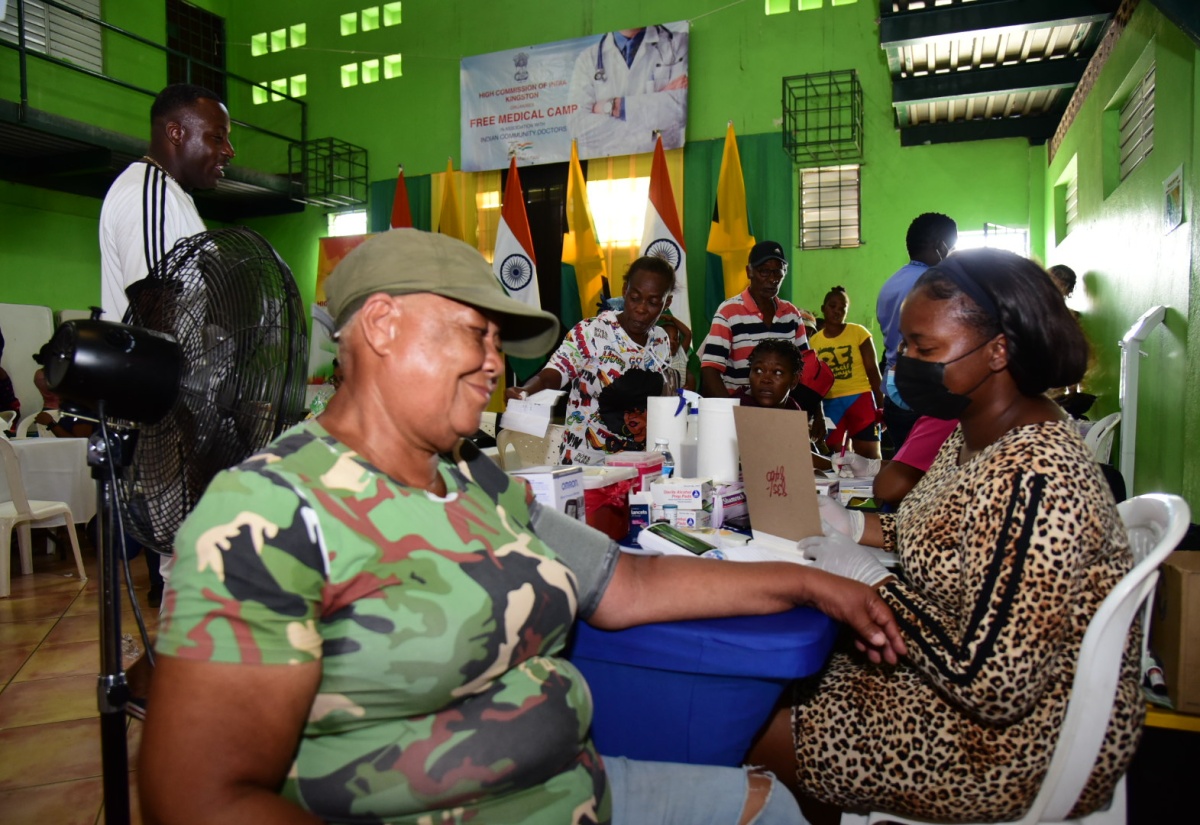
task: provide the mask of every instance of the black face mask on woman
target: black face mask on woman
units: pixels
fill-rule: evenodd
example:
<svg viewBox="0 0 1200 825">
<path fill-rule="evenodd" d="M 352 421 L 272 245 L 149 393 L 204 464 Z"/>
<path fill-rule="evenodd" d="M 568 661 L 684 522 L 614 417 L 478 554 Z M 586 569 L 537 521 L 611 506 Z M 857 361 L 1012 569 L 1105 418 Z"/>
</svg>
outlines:
<svg viewBox="0 0 1200 825">
<path fill-rule="evenodd" d="M 895 370 L 895 386 L 903 401 L 916 413 L 944 420 L 958 419 L 971 402 L 969 396 L 994 374 L 990 372 L 965 394 L 955 393 L 947 389 L 944 383 L 944 372 L 946 367 L 974 353 L 988 343 L 990 339 L 949 362 L 928 362 L 898 354 Z"/>
</svg>

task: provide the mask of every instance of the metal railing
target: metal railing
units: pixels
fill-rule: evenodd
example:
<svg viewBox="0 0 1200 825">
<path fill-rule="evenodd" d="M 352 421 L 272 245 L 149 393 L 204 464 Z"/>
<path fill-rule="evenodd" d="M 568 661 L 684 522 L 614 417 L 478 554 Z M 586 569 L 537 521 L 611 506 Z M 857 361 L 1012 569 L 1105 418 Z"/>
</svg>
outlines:
<svg viewBox="0 0 1200 825">
<path fill-rule="evenodd" d="M 265 90 L 273 101 L 284 100 L 298 107 L 298 133 L 289 135 L 251 123 L 243 118 L 231 118 L 231 122 L 239 127 L 289 144 L 296 143 L 305 144 L 307 140 L 307 103 L 280 91 L 273 90 L 269 85 L 229 72 L 224 68 L 193 57 L 54 0 L 41 0 L 43 5 L 75 17 L 140 46 L 180 58 L 185 62 L 187 78 L 191 77 L 193 66 L 203 67 L 233 81 Z M 149 89 L 136 83 L 82 66 L 40 51 L 30 48 L 26 35 L 25 0 L 8 0 L 10 7 L 15 3 L 17 18 L 17 43 L 0 40 L 0 46 L 17 51 L 19 68 L 19 119 L 25 122 L 29 109 L 29 64 L 31 58 L 91 77 L 102 82 L 154 98 L 162 88 Z"/>
</svg>

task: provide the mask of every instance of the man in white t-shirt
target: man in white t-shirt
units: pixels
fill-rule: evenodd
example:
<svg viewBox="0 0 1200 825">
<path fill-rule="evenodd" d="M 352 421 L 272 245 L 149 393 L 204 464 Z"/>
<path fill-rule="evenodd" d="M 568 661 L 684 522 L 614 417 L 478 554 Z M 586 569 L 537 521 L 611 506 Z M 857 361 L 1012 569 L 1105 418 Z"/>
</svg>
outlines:
<svg viewBox="0 0 1200 825">
<path fill-rule="evenodd" d="M 160 91 L 151 107 L 151 132 L 149 153 L 129 165 L 115 180 L 106 194 L 101 210 L 99 236 L 101 255 L 101 301 L 105 320 L 121 322 L 129 305 L 125 289 L 143 278 L 181 239 L 207 231 L 190 194 L 193 189 L 214 189 L 235 153 L 229 141 L 230 116 L 216 93 L 192 84 L 174 84 Z M 158 553 L 145 551 L 150 575 L 149 605 L 158 608 L 162 598 L 163 580 Z"/>
<path fill-rule="evenodd" d="M 161 91 L 151 106 L 151 132 L 149 153 L 130 165 L 112 184 L 102 204 L 99 233 L 102 271 L 101 298 L 106 320 L 121 322 L 128 305 L 125 288 L 144 277 L 179 240 L 207 230 L 189 193 L 194 189 L 214 189 L 235 152 L 229 141 L 230 125 L 229 113 L 214 92 L 191 84 L 174 84 Z"/>
</svg>

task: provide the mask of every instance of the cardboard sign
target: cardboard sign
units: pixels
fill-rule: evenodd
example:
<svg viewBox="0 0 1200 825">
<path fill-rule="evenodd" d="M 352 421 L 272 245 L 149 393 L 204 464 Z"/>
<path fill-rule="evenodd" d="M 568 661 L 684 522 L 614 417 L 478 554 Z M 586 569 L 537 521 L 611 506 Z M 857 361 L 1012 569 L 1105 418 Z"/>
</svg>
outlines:
<svg viewBox="0 0 1200 825">
<path fill-rule="evenodd" d="M 737 406 L 734 410 L 743 479 L 752 526 L 756 539 L 763 533 L 792 542 L 822 533 L 811 454 L 807 414 L 793 410 L 771 409 Z"/>
</svg>

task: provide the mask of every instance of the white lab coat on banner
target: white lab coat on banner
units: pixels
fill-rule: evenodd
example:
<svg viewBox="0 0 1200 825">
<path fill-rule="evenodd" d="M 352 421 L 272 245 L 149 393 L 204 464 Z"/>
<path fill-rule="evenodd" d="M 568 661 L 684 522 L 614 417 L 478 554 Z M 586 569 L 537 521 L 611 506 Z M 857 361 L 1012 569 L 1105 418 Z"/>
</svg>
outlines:
<svg viewBox="0 0 1200 825">
<path fill-rule="evenodd" d="M 574 65 L 569 98 L 578 107 L 571 117 L 571 135 L 577 142 L 581 158 L 653 152 L 656 135 L 661 133 L 665 150 L 683 147 L 687 112 L 687 87 L 662 90 L 682 77 L 686 82 L 688 58 L 688 33 L 657 25 L 647 27 L 632 64 L 628 67 L 612 33 L 605 34 L 602 40 L 581 52 Z M 593 113 L 594 104 L 622 97 L 623 117 Z"/>
</svg>

